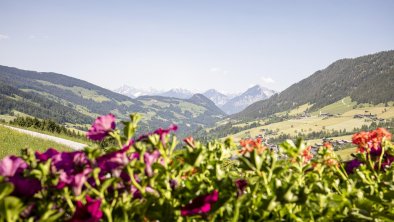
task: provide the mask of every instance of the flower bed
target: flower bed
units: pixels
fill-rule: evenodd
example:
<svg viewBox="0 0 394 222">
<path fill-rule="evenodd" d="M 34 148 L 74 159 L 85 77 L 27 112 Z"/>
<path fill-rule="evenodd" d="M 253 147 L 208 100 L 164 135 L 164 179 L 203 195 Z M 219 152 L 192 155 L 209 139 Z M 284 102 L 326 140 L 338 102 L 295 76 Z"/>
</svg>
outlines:
<svg viewBox="0 0 394 222">
<path fill-rule="evenodd" d="M 160 129 L 138 138 L 134 138 L 139 116 L 131 115 L 131 121 L 123 122 L 124 128 L 122 132 L 116 128 L 114 115 L 98 117 L 87 134 L 90 139 L 100 141 L 106 138 L 114 138 L 119 146 L 105 149 L 88 148 L 83 151 L 65 152 L 49 149 L 43 153 L 27 151 L 22 156 L 8 156 L 0 161 L 0 221 L 170 221 L 239 221 L 288 220 L 292 221 L 373 220 L 394 220 L 394 170 L 391 164 L 394 160 L 394 148 L 390 141 L 392 136 L 384 129 L 379 128 L 370 132 L 361 132 L 353 136 L 353 143 L 359 148 L 352 161 L 342 162 L 335 154 L 330 144 L 324 144 L 314 156 L 302 140 L 282 142 L 278 152 L 271 151 L 259 140 L 243 140 L 239 148 L 229 139 L 224 142 L 213 141 L 206 144 L 194 141 L 192 136 L 183 140 L 183 149 L 175 150 L 178 142 L 172 133 L 178 129 L 174 124 L 167 129 Z"/>
</svg>

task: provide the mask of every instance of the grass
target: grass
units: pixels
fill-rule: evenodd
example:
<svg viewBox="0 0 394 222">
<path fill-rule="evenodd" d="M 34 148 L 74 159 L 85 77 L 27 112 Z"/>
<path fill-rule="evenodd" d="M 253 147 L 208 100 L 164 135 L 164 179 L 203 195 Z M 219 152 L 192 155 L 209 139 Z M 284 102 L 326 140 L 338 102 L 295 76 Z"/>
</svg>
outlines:
<svg viewBox="0 0 394 222">
<path fill-rule="evenodd" d="M 67 87 L 62 85 L 54 84 L 50 82 L 39 80 L 35 80 L 45 85 L 47 85 L 54 86 L 59 88 L 69 90 L 73 92 L 75 94 L 85 99 L 90 99 L 96 102 L 101 102 L 110 101 L 110 99 L 102 95 L 99 95 L 95 90 L 91 90 L 80 87 L 75 86 L 71 87 Z"/>
<path fill-rule="evenodd" d="M 293 116 L 304 113 L 307 109 L 311 107 L 312 105 L 311 106 L 308 102 L 308 104 L 300 105 L 302 106 L 297 107 L 289 112 L 289 115 L 292 116 Z"/>
<path fill-rule="evenodd" d="M 9 122 L 15 119 L 17 117 L 9 115 L 5 114 L 6 115 L 0 115 L 0 120 L 5 120 L 3 121 Z"/>
<path fill-rule="evenodd" d="M 193 117 L 203 114 L 206 110 L 207 109 L 202 106 L 197 105 L 192 103 L 182 101 L 182 102 L 179 103 L 179 106 L 183 114 L 186 111 L 188 111 L 192 113 L 193 115 Z"/>
<path fill-rule="evenodd" d="M 341 100 L 334 103 L 326 106 L 315 112 L 311 114 L 314 115 L 321 113 L 341 114 L 342 114 L 353 109 L 353 106 L 358 104 L 356 102 L 352 102 L 350 97 L 346 97 Z"/>
<path fill-rule="evenodd" d="M 353 159 L 353 156 L 352 158 L 351 154 L 356 152 L 356 148 L 347 148 L 349 149 L 345 149 L 334 152 L 339 156 L 340 156 L 343 161 L 347 161 Z"/>
<path fill-rule="evenodd" d="M 50 141 L 44 139 L 38 138 L 22 133 L 16 131 L 5 127 L 0 125 L 0 159 L 8 155 L 19 155 L 22 149 L 26 148 L 30 148 L 36 151 L 42 152 L 46 150 L 51 147 L 61 151 L 73 151 L 70 147 Z"/>
<path fill-rule="evenodd" d="M 64 134 L 52 133 L 53 132 L 44 131 L 39 129 L 27 127 L 23 127 L 14 125 L 9 125 L 16 128 L 25 129 L 31 131 L 40 133 L 44 134 L 61 138 L 76 142 L 85 144 L 89 145 L 93 145 L 93 143 L 91 141 L 82 139 L 83 138 L 78 138 L 69 136 Z M 82 132 L 78 130 L 74 129 L 73 130 L 80 132 Z"/>
</svg>

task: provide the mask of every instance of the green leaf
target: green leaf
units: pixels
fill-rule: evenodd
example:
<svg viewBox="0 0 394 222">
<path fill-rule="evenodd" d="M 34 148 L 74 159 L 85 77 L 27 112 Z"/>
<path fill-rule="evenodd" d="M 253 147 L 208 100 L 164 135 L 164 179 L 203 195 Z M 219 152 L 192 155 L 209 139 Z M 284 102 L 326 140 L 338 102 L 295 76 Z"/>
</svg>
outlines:
<svg viewBox="0 0 394 222">
<path fill-rule="evenodd" d="M 15 197 L 11 196 L 8 196 L 6 197 L 0 201 L 0 219 L 2 219 L 2 221 L 6 221 L 10 222 L 17 221 L 19 218 L 20 213 L 23 211 L 24 206 L 21 200 Z"/>
<path fill-rule="evenodd" d="M 5 182 L 4 183 L 0 183 L 0 200 L 1 200 L 10 194 L 11 194 L 14 189 L 14 188 L 13 184 Z"/>
</svg>

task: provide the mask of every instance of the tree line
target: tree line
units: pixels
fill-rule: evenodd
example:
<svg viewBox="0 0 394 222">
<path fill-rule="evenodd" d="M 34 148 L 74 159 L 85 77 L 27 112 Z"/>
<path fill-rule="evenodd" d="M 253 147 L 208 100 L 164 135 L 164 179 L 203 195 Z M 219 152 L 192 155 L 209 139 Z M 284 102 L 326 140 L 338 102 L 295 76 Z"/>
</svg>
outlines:
<svg viewBox="0 0 394 222">
<path fill-rule="evenodd" d="M 87 139 L 84 134 L 81 133 L 75 130 L 71 130 L 60 124 L 52 120 L 48 119 L 41 120 L 37 118 L 25 117 L 16 117 L 15 119 L 9 122 L 12 125 L 28 128 L 32 128 L 36 129 L 53 133 L 61 134 L 76 138 L 83 139 Z"/>
</svg>

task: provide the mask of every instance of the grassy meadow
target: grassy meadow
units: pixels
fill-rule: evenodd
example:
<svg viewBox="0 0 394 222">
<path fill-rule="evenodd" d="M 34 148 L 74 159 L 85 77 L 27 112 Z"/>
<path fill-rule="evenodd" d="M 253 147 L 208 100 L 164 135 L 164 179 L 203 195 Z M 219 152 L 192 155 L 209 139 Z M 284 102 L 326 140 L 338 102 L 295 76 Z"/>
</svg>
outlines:
<svg viewBox="0 0 394 222">
<path fill-rule="evenodd" d="M 354 115 L 359 114 L 370 114 L 377 115 L 377 118 L 389 119 L 394 118 L 394 108 L 392 104 L 387 107 L 383 104 L 374 105 L 364 104 L 357 104 L 353 102 L 347 97 L 337 102 L 324 107 L 317 111 L 312 113 L 310 117 L 306 117 L 300 118 L 292 117 L 287 120 L 245 130 L 232 135 L 235 139 L 237 141 L 242 138 L 247 137 L 254 137 L 264 133 L 261 132 L 266 129 L 275 130 L 281 133 L 295 136 L 299 133 L 309 133 L 314 131 L 329 130 L 327 131 L 340 130 L 352 131 L 355 127 L 359 128 L 363 125 L 371 125 L 372 120 L 365 118 L 353 118 Z M 310 106 L 306 104 L 289 111 L 289 114 L 300 114 Z M 318 114 L 325 113 L 336 114 L 332 117 L 325 117 Z"/>
<path fill-rule="evenodd" d="M 26 148 L 30 148 L 37 151 L 44 151 L 51 147 L 63 151 L 71 151 L 72 149 L 64 145 L 58 143 L 35 137 L 22 133 L 16 131 L 5 127 L 0 125 L 0 159 L 8 155 L 19 155 L 22 149 Z"/>
</svg>

